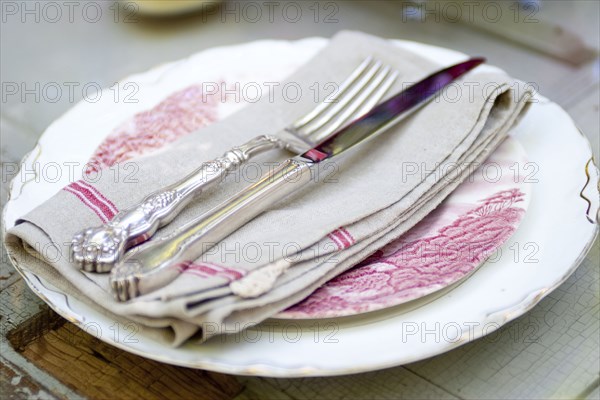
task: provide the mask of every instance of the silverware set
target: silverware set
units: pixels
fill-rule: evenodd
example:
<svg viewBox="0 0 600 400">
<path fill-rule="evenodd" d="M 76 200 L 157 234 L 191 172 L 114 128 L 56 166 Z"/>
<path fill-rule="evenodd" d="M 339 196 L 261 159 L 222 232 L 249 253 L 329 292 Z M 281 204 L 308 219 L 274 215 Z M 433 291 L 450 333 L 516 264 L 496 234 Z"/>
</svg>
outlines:
<svg viewBox="0 0 600 400">
<path fill-rule="evenodd" d="M 330 101 L 323 102 L 280 132 L 255 138 L 226 152 L 220 157 L 208 162 L 181 180 L 147 196 L 138 203 L 120 212 L 109 222 L 101 226 L 86 229 L 74 234 L 71 245 L 72 260 L 80 269 L 90 272 L 111 272 L 110 282 L 117 301 L 125 301 L 165 286 L 180 274 L 177 264 L 195 260 L 208 250 L 206 244 L 218 242 L 281 200 L 309 184 L 315 169 L 320 162 L 336 157 L 346 150 L 387 129 L 423 105 L 451 82 L 482 63 L 484 59 L 472 59 L 444 69 L 433 74 L 377 105 L 398 77 L 398 72 L 369 56 L 339 86 L 336 96 Z M 254 184 L 250 185 L 219 205 L 162 238 L 149 240 L 158 229 L 168 224 L 188 205 L 209 188 L 217 185 L 230 173 L 254 156 L 275 149 L 288 150 L 294 157 L 285 161 Z M 135 251 L 128 252 L 135 245 Z"/>
</svg>

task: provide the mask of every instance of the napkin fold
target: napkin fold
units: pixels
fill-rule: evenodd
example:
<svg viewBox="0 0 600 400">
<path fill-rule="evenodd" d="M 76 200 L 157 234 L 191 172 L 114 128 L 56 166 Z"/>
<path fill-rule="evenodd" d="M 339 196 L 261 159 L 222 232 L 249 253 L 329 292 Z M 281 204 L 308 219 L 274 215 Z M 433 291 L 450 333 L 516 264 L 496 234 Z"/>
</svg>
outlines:
<svg viewBox="0 0 600 400">
<path fill-rule="evenodd" d="M 109 288 L 107 275 L 82 272 L 70 262 L 68 247 L 73 234 L 83 228 L 102 224 L 103 207 L 112 213 L 127 208 L 147 194 L 176 181 L 209 160 L 257 135 L 276 132 L 310 110 L 329 93 L 316 93 L 311 87 L 341 81 L 366 57 L 371 55 L 400 71 L 399 80 L 390 91 L 391 95 L 446 65 L 441 65 L 383 39 L 356 32 L 342 32 L 334 36 L 326 47 L 278 87 L 294 86 L 303 94 L 291 101 L 287 93 L 276 90 L 255 104 L 249 105 L 230 117 L 184 137 L 159 153 L 138 158 L 137 183 L 115 182 L 112 174 L 105 174 L 96 182 L 76 182 L 21 218 L 5 237 L 5 243 L 12 258 L 19 267 L 33 272 L 66 293 L 101 310 L 113 319 L 126 318 L 154 328 L 159 339 L 178 345 L 191 338 L 201 341 L 224 332 L 231 333 L 258 323 L 305 298 L 322 284 L 348 269 L 411 228 L 430 212 L 486 159 L 506 136 L 509 129 L 523 113 L 532 94 L 527 87 L 496 68 L 485 66 L 479 67 L 447 88 L 432 102 L 394 128 L 321 166 L 311 185 L 302 192 L 284 200 L 205 252 L 203 256 L 186 264 L 178 278 L 161 289 L 125 303 L 115 301 Z M 157 232 L 156 237 L 164 236 L 226 199 L 247 183 L 229 177 L 220 186 L 193 203 L 169 225 Z M 268 172 L 274 160 L 283 161 L 290 154 L 275 151 L 260 157 L 252 165 L 259 171 Z"/>
</svg>

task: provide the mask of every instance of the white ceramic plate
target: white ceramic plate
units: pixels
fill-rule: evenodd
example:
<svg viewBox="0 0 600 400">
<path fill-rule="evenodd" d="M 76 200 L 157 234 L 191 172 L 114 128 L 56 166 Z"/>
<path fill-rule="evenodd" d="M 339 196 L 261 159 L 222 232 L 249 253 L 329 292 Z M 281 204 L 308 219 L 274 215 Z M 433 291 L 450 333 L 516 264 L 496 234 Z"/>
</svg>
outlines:
<svg viewBox="0 0 600 400">
<path fill-rule="evenodd" d="M 461 283 L 404 305 L 351 317 L 309 321 L 271 320 L 236 335 L 223 335 L 201 345 L 191 343 L 179 348 L 162 346 L 144 327 L 129 326 L 106 315 L 99 307 L 66 295 L 22 266 L 18 268 L 31 288 L 61 315 L 103 340 L 127 351 L 169 363 L 229 373 L 286 377 L 346 374 L 383 368 L 411 362 L 436 355 L 492 332 L 502 325 L 524 313 L 564 281 L 576 268 L 596 236 L 599 197 L 597 187 L 598 173 L 591 159 L 589 144 L 566 113 L 554 103 L 538 95 L 537 102 L 511 135 L 525 148 L 529 162 L 533 163 L 530 206 L 522 224 L 494 258 Z M 121 90 L 130 90 L 124 84 L 134 82 L 139 86 L 139 102 L 116 104 L 108 94 L 95 103 L 80 103 L 50 126 L 40 139 L 36 147 L 23 161 L 23 168 L 30 170 L 36 164 L 41 167 L 64 160 L 75 161 L 84 166 L 96 148 L 120 122 L 159 103 L 165 95 L 197 83 L 199 70 L 204 82 L 271 82 L 281 79 L 326 44 L 326 39 L 313 38 L 295 42 L 265 41 L 208 50 L 179 62 L 171 63 L 123 80 Z M 74 170 L 74 176 L 63 176 L 54 180 L 16 177 L 11 186 L 10 197 L 3 214 L 5 230 L 14 225 L 15 219 L 41 203 L 83 173 L 84 167 Z M 397 41 L 398 46 L 412 49 L 439 62 L 449 64 L 464 59 L 464 55 L 453 51 L 410 42 Z M 224 117 L 244 104 L 227 102 L 214 109 L 219 117 Z"/>
</svg>

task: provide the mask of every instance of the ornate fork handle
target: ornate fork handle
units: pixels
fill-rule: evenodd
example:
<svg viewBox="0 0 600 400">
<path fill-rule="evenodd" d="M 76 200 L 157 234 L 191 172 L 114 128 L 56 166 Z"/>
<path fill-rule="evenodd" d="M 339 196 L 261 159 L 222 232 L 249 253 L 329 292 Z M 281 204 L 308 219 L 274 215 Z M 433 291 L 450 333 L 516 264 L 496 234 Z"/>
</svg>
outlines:
<svg viewBox="0 0 600 400">
<path fill-rule="evenodd" d="M 165 237 L 148 242 L 127 253 L 111 272 L 110 283 L 117 300 L 125 301 L 165 286 L 181 273 L 180 267 L 186 263 L 197 259 L 206 251 L 233 232 L 284 198 L 305 186 L 311 181 L 313 168 L 316 164 L 311 160 L 300 157 L 287 160 L 270 173 L 262 177 L 260 181 L 243 189 L 234 196 L 181 227 Z"/>
<path fill-rule="evenodd" d="M 214 160 L 206 163 L 181 180 L 147 196 L 140 202 L 120 212 L 109 222 L 101 226 L 80 231 L 72 238 L 71 249 L 72 259 L 83 270 L 93 272 L 108 272 L 122 257 L 126 250 L 152 237 L 157 229 L 169 223 L 195 198 L 205 190 L 217 184 L 231 172 L 255 155 L 272 149 L 284 147 L 280 139 L 266 134 L 255 138 L 238 147 L 233 148 Z"/>
</svg>

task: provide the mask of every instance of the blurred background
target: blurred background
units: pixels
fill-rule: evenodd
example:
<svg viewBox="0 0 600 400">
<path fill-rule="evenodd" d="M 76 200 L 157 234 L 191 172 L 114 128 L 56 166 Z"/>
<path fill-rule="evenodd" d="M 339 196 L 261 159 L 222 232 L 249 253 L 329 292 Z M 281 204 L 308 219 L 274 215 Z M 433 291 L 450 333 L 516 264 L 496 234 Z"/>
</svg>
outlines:
<svg viewBox="0 0 600 400">
<path fill-rule="evenodd" d="M 49 82 L 93 82 L 104 88 L 130 74 L 144 71 L 158 64 L 179 59 L 207 48 L 261 39 L 296 39 L 314 36 L 329 37 L 343 29 L 360 30 L 383 37 L 417 41 L 450 48 L 472 55 L 482 55 L 515 77 L 533 83 L 541 93 L 567 108 L 574 106 L 577 100 L 586 96 L 598 97 L 598 65 L 600 2 L 593 0 L 557 1 L 494 1 L 482 0 L 460 1 L 315 1 L 311 0 L 293 1 L 172 0 L 76 1 L 69 2 L 1 0 L 2 20 L 0 40 L 2 81 L 23 84 L 25 89 Z M 17 158 L 34 145 L 36 139 L 48 124 L 81 99 L 81 90 L 74 90 L 74 96 L 62 96 L 55 101 L 34 101 L 34 95 L 22 102 L 23 96 L 4 94 L 2 101 L 2 142 L 12 141 L 11 156 Z M 598 127 L 594 132 L 586 132 L 597 150 Z"/>
</svg>

